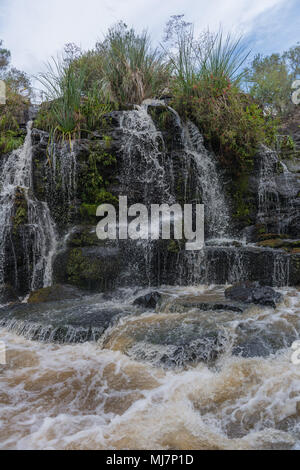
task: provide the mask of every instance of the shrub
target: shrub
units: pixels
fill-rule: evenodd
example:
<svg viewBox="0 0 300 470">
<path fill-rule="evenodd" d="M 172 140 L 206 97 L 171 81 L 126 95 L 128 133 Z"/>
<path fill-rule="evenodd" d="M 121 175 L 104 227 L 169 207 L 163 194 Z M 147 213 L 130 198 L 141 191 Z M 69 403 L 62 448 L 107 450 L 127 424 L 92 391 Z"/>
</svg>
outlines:
<svg viewBox="0 0 300 470">
<path fill-rule="evenodd" d="M 19 123 L 24 121 L 24 115 L 29 104 L 29 100 L 21 95 L 10 87 L 8 83 L 6 85 L 6 104 L 1 106 L 0 107 L 0 154 L 8 153 L 16 149 L 22 145 L 24 141 L 24 130 L 21 129 Z"/>
<path fill-rule="evenodd" d="M 239 85 L 243 75 L 241 67 L 248 55 L 241 43 L 241 39 L 234 40 L 229 35 L 225 38 L 220 32 L 206 44 L 206 51 L 201 50 L 201 43 L 193 40 L 193 36 L 191 31 L 182 33 L 177 42 L 179 49 L 175 55 L 171 56 L 175 74 L 172 85 L 173 95 L 173 105 L 181 115 L 194 121 L 202 131 L 205 138 L 219 155 L 221 163 L 225 166 L 231 168 L 233 172 L 240 173 L 247 167 L 252 165 L 253 157 L 257 150 L 258 143 L 264 142 L 270 145 L 275 141 L 276 123 L 273 119 L 265 119 L 262 111 L 250 96 L 246 94 L 241 90 Z"/>
</svg>

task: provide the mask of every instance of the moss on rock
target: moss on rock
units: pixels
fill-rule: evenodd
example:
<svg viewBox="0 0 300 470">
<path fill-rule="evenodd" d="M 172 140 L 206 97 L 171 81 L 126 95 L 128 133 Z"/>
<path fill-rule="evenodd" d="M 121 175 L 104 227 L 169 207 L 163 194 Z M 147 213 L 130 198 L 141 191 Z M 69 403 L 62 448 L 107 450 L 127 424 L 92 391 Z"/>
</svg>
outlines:
<svg viewBox="0 0 300 470">
<path fill-rule="evenodd" d="M 267 247 L 274 249 L 282 249 L 288 252 L 290 252 L 296 249 L 300 249 L 300 240 L 291 240 L 279 238 L 274 238 L 276 239 L 268 239 L 261 241 L 257 244 L 258 246 Z"/>
<path fill-rule="evenodd" d="M 56 301 L 76 299 L 76 298 L 80 298 L 85 294 L 75 287 L 71 286 L 57 284 L 52 286 L 44 288 L 31 292 L 28 299 L 28 303 L 34 304 L 36 303 L 40 303 Z"/>
<path fill-rule="evenodd" d="M 24 190 L 18 187 L 15 196 L 15 214 L 13 217 L 13 230 L 14 234 L 16 234 L 20 225 L 22 225 L 28 223 L 28 207 L 27 200 L 24 193 Z"/>
<path fill-rule="evenodd" d="M 112 287 L 120 271 L 120 262 L 118 250 L 114 248 L 94 247 L 87 247 L 85 248 L 74 248 L 69 251 L 66 266 L 66 271 L 68 283 L 82 288 L 94 290 L 105 290 Z"/>
</svg>

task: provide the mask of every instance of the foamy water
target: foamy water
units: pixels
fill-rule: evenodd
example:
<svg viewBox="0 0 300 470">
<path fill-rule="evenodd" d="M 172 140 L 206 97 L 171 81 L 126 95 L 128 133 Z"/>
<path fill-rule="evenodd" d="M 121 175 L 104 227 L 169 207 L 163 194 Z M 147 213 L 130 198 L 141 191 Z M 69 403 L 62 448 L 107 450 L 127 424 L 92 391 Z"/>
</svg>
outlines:
<svg viewBox="0 0 300 470">
<path fill-rule="evenodd" d="M 7 366 L 0 366 L 0 448 L 5 449 L 293 449 L 300 448 L 300 366 L 291 362 L 290 340 L 300 335 L 300 292 L 294 289 L 286 289 L 284 302 L 276 310 L 253 307 L 242 314 L 230 312 L 199 312 L 194 308 L 172 313 L 171 305 L 183 296 L 187 301 L 192 295 L 217 299 L 223 289 L 192 288 L 162 288 L 169 296 L 158 312 L 135 312 L 130 316 L 123 317 L 109 329 L 98 343 L 62 345 L 35 342 L 0 328 L 0 338 L 7 346 Z M 194 341 L 193 332 L 197 335 L 203 326 L 211 328 L 213 324 L 223 331 L 224 344 L 215 360 L 210 363 L 191 361 L 171 369 L 161 362 L 161 348 L 165 354 L 178 344 L 178 330 L 189 341 Z M 244 331 L 252 335 L 254 326 L 262 333 L 267 331 L 286 341 L 286 346 L 265 357 L 243 357 L 232 354 L 232 345 L 238 336 L 244 342 Z M 162 339 L 157 340 L 156 332 L 161 331 Z M 150 354 L 141 357 L 141 348 Z"/>
</svg>

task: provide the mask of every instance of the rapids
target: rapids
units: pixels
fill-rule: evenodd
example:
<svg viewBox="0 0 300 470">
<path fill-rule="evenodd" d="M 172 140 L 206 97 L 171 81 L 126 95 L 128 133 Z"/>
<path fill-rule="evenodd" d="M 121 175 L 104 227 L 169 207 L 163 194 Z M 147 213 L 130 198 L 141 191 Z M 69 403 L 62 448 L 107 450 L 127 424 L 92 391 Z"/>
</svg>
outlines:
<svg viewBox="0 0 300 470">
<path fill-rule="evenodd" d="M 192 201 L 205 204 L 206 246 L 198 252 L 186 252 L 173 244 L 162 245 L 152 240 L 124 241 L 103 248 L 94 239 L 90 224 L 80 212 L 83 190 L 80 184 L 89 153 L 86 149 L 87 141 L 50 145 L 51 165 L 46 157 L 48 137 L 28 123 L 24 146 L 1 159 L 0 168 L 0 294 L 11 290 L 14 295 L 2 297 L 0 309 L 0 351 L 6 347 L 6 363 L 0 366 L 0 449 L 300 449 L 300 366 L 292 362 L 292 343 L 300 337 L 300 290 L 282 286 L 299 285 L 299 254 L 256 245 L 243 233 L 235 233 L 230 203 L 216 155 L 205 148 L 202 135 L 192 122 L 183 123 L 175 111 L 152 100 L 132 110 L 113 113 L 112 146 L 115 150 L 119 167 L 116 176 L 117 193 L 128 196 L 129 204 L 140 202 L 146 205 Z M 261 164 L 256 176 L 258 213 L 255 222 L 264 223 L 270 232 L 283 233 L 297 230 L 298 184 L 287 170 L 277 175 L 278 156 L 264 147 L 260 155 Z M 279 286 L 284 299 L 276 309 L 230 302 L 224 298 L 225 285 L 243 280 L 258 280 L 267 285 Z M 80 279 L 86 284 L 76 284 L 99 293 L 81 292 L 72 299 L 33 304 L 26 301 L 31 291 L 58 283 L 73 284 Z M 148 310 L 133 302 L 149 292 L 149 286 L 154 286 L 161 296 L 155 310 Z M 106 283 L 92 286 L 94 271 L 89 269 L 94 256 L 105 269 L 96 275 Z M 69 264 L 69 256 L 80 255 L 79 274 Z M 161 111 L 167 117 L 168 129 L 162 125 Z"/>
<path fill-rule="evenodd" d="M 105 305 L 108 311 L 114 309 L 120 312 L 99 340 L 81 343 L 53 343 L 32 341 L 27 330 L 26 337 L 17 335 L 13 327 L 0 329 L 0 338 L 7 346 L 7 364 L 0 367 L 0 448 L 5 449 L 285 449 L 300 449 L 300 366 L 292 364 L 290 347 L 300 330 L 300 291 L 294 288 L 281 289 L 285 300 L 275 309 L 251 306 L 242 313 L 227 311 L 203 311 L 195 307 L 195 301 L 219 301 L 223 299 L 224 286 L 165 287 L 160 288 L 162 301 L 155 311 L 144 310 L 132 305 L 132 300 L 147 291 L 136 289 L 121 289 L 110 298 L 97 294 L 72 302 L 74 311 L 81 307 L 87 315 Z M 202 331 L 213 331 L 217 328 L 222 332 L 220 344 L 206 335 L 200 346 L 194 342 Z M 43 317 L 54 324 L 50 313 L 58 307 L 55 303 L 39 306 Z M 60 316 L 70 318 L 70 303 L 62 302 Z M 196 355 L 204 351 L 208 353 L 213 349 L 217 354 Z M 175 351 L 182 346 L 180 356 Z M 194 345 L 194 355 L 188 355 Z"/>
</svg>

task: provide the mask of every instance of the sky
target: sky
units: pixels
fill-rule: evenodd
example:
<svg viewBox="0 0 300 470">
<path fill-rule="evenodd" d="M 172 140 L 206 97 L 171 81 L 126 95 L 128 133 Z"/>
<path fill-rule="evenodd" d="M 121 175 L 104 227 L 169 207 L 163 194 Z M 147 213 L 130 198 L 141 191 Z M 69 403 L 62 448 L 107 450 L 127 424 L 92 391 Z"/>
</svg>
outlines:
<svg viewBox="0 0 300 470">
<path fill-rule="evenodd" d="M 108 27 L 121 20 L 140 31 L 147 28 L 157 46 L 162 39 L 165 25 L 171 15 L 184 14 L 186 21 L 194 22 L 196 32 L 207 29 L 218 30 L 221 24 L 223 30 L 236 32 L 243 35 L 253 55 L 258 52 L 265 54 L 283 51 L 300 41 L 300 0 L 142 0 L 0 0 L 0 39 L 4 39 L 4 45 L 12 52 L 12 65 L 34 76 L 45 69 L 45 62 L 62 51 L 64 44 L 73 42 L 85 49 L 92 48 L 97 40 L 102 39 Z"/>
</svg>

